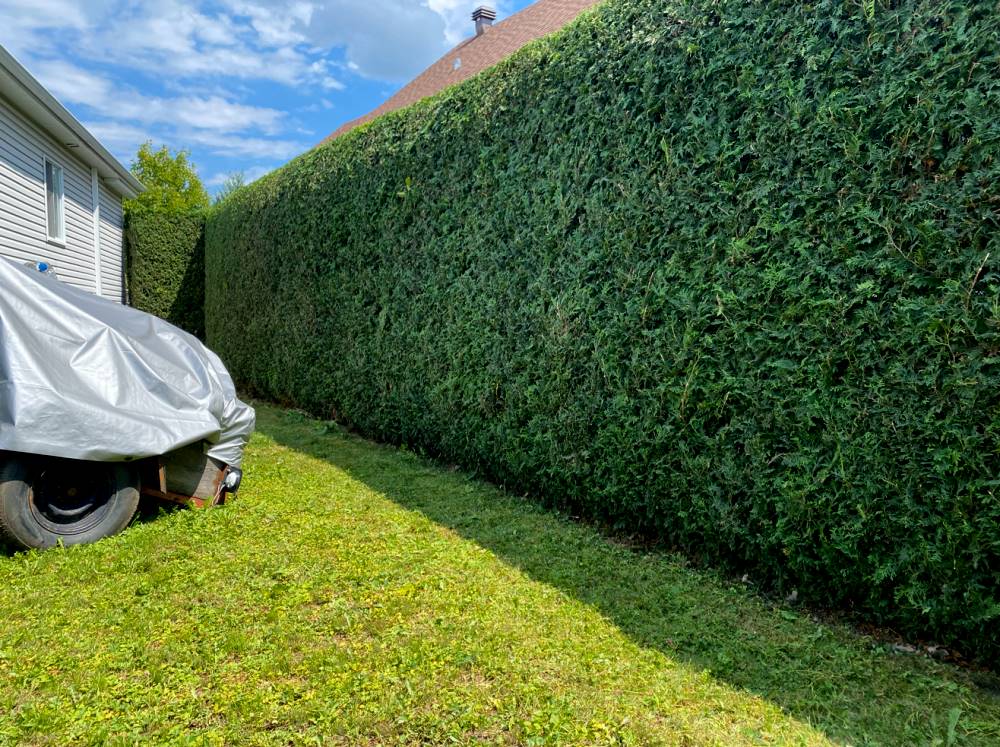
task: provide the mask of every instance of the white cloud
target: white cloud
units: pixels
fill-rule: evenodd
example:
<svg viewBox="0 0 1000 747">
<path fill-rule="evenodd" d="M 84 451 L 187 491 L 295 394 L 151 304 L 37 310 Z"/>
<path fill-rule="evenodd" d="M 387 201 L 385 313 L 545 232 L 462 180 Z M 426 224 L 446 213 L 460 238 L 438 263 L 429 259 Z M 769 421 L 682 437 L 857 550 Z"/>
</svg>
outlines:
<svg viewBox="0 0 1000 747">
<path fill-rule="evenodd" d="M 64 61 L 45 61 L 35 66 L 35 74 L 51 92 L 64 101 L 85 105 L 106 116 L 113 116 L 119 119 L 147 124 L 168 124 L 228 132 L 259 130 L 266 134 L 274 134 L 280 131 L 284 113 L 271 108 L 250 106 L 230 101 L 217 95 L 205 97 L 185 96 L 169 98 L 153 97 L 125 88 L 117 89 L 111 82 L 92 72 L 83 70 Z"/>
<path fill-rule="evenodd" d="M 412 77 L 472 31 L 471 12 L 482 0 L 0 0 L 0 43 L 16 54 L 51 92 L 90 120 L 89 129 L 123 161 L 131 158 L 139 144 L 149 139 L 175 149 L 190 148 L 212 163 L 214 157 L 233 160 L 237 170 L 242 162 L 277 164 L 312 146 L 300 115 L 341 107 L 338 95 L 357 76 L 396 84 Z M 290 113 L 258 103 L 262 81 L 292 89 L 309 99 Z"/>
<path fill-rule="evenodd" d="M 227 179 L 235 173 L 242 173 L 245 183 L 248 184 L 253 182 L 277 168 L 276 166 L 255 166 L 244 170 L 235 172 L 220 172 L 205 180 L 205 185 L 211 187 L 218 187 L 225 183 Z"/>
<path fill-rule="evenodd" d="M 338 47 L 343 49 L 348 65 L 367 78 L 396 82 L 403 81 L 418 72 L 447 49 L 444 18 L 424 4 L 410 0 L 341 0 L 316 9 L 307 30 L 310 43 L 325 48 Z"/>
<path fill-rule="evenodd" d="M 186 78 L 211 77 L 269 80 L 287 84 L 305 83 L 312 61 L 294 47 L 295 39 L 289 39 L 283 44 L 276 44 L 276 32 L 262 33 L 253 26 L 252 18 L 200 11 L 196 6 L 172 0 L 143 0 L 109 19 L 99 32 L 84 40 L 83 50 L 89 57 L 114 62 L 147 72 L 178 75 Z M 295 22 L 293 17 L 286 19 L 290 25 Z"/>
<path fill-rule="evenodd" d="M 286 160 L 301 153 L 311 145 L 300 141 L 284 139 L 271 139 L 199 130 L 193 131 L 180 130 L 178 134 L 179 142 L 194 146 L 202 146 L 214 154 L 222 156 L 259 159 Z"/>
<path fill-rule="evenodd" d="M 498 18 L 507 15 L 509 5 L 505 2 L 492 3 L 481 0 L 433 0 L 427 0 L 427 6 L 445 20 L 445 34 L 450 46 L 454 46 L 474 33 L 474 25 L 471 19 L 472 12 L 481 5 L 492 6 L 498 13 Z"/>
<path fill-rule="evenodd" d="M 284 7 L 275 8 L 273 3 L 268 7 L 241 0 L 229 0 L 226 5 L 236 14 L 249 17 L 251 24 L 258 34 L 263 45 L 276 46 L 295 45 L 307 40 L 301 31 L 301 27 L 308 27 L 314 10 L 314 5 L 308 2 L 294 1 Z"/>
<path fill-rule="evenodd" d="M 2 7 L 4 17 L 11 25 L 29 29 L 74 27 L 83 28 L 87 25 L 86 18 L 80 3 L 69 0 L 5 0 Z"/>
<path fill-rule="evenodd" d="M 144 102 L 136 102 L 138 107 L 151 106 L 154 110 L 151 116 L 156 117 L 163 121 L 173 121 L 179 124 L 199 128 L 228 132 L 258 129 L 267 134 L 276 134 L 280 131 L 284 113 L 271 108 L 250 106 L 225 100 L 219 97 L 205 98 L 184 97 L 172 99 L 148 99 Z M 132 118 L 142 122 L 144 114 L 141 108 L 134 111 Z"/>
<path fill-rule="evenodd" d="M 243 159 L 266 159 L 281 162 L 301 153 L 309 147 L 310 143 L 286 139 L 273 139 L 229 133 L 198 130 L 170 129 L 149 129 L 112 120 L 96 120 L 83 123 L 92 133 L 122 161 L 126 163 L 134 157 L 138 145 L 148 140 L 166 145 L 175 151 L 199 146 L 213 155 Z"/>
<path fill-rule="evenodd" d="M 471 11 L 478 5 L 472 5 L 466 0 L 427 0 L 428 7 L 444 19 L 446 38 L 450 44 L 454 45 L 470 35 L 472 26 L 471 19 Z"/>
<path fill-rule="evenodd" d="M 320 59 L 312 63 L 309 67 L 309 71 L 314 77 L 322 88 L 326 90 L 343 90 L 347 87 L 341 81 L 333 76 L 330 72 L 331 63 L 324 59 Z"/>
<path fill-rule="evenodd" d="M 63 60 L 46 60 L 32 65 L 32 73 L 58 98 L 65 102 L 78 103 L 97 109 L 101 109 L 114 98 L 113 87 L 110 81 L 95 73 L 83 69 Z"/>
<path fill-rule="evenodd" d="M 44 42 L 46 32 L 56 29 L 69 29 L 82 30 L 87 27 L 87 19 L 79 3 L 72 0 L 4 0 L 0 5 L 0 42 L 15 55 L 24 56 Z"/>
<path fill-rule="evenodd" d="M 323 98 L 318 101 L 299 108 L 298 111 L 306 113 L 314 113 L 322 111 L 328 111 L 334 109 L 335 105 L 329 99 Z"/>
<path fill-rule="evenodd" d="M 36 57 L 65 52 L 65 40 L 47 39 L 46 30 L 75 31 L 73 50 L 95 61 L 120 64 L 157 75 L 171 74 L 188 78 L 221 76 L 249 80 L 269 80 L 290 85 L 316 85 L 337 91 L 344 83 L 330 73 L 331 62 L 343 55 L 343 67 L 370 79 L 399 82 L 411 77 L 472 31 L 470 13 L 482 0 L 198 0 L 7 0 L 0 1 L 0 43 Z"/>
<path fill-rule="evenodd" d="M 280 135 L 286 128 L 286 113 L 272 108 L 252 106 L 228 100 L 219 95 L 163 97 L 150 96 L 126 87 L 117 87 L 109 80 L 91 71 L 84 70 L 64 61 L 44 61 L 35 67 L 35 74 L 59 98 L 70 103 L 84 105 L 99 117 L 87 125 L 88 129 L 117 155 L 134 154 L 138 144 L 150 140 L 167 144 L 174 149 L 200 146 L 212 154 L 225 157 L 280 160 L 290 158 L 307 148 L 308 144 L 294 139 L 267 136 Z"/>
<path fill-rule="evenodd" d="M 316 85 L 333 90 L 342 84 L 330 73 L 325 57 L 330 51 L 309 47 L 305 33 L 313 12 L 313 4 L 299 0 L 272 2 L 229 0 L 222 6 L 202 0 L 133 0 L 125 4 L 115 0 L 0 0 L 0 42 L 13 52 L 31 60 L 49 57 L 65 57 L 67 52 L 103 64 L 113 64 L 156 76 L 169 75 L 189 80 L 221 77 L 248 80 L 267 80 L 289 85 Z"/>
<path fill-rule="evenodd" d="M 125 123 L 107 120 L 102 121 L 87 121 L 82 123 L 121 163 L 128 164 L 135 158 L 139 145 L 147 141 L 163 141 L 154 136 L 150 130 Z M 171 144 L 175 151 L 179 146 Z"/>
</svg>

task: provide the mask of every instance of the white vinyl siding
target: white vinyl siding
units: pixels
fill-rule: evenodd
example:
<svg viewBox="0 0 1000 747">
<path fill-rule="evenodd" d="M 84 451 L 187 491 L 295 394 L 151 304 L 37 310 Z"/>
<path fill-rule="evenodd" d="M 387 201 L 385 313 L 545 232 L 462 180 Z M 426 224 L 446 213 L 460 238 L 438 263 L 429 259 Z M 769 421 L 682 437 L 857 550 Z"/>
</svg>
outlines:
<svg viewBox="0 0 1000 747">
<path fill-rule="evenodd" d="M 102 184 L 99 189 L 100 227 L 100 242 L 102 290 L 103 296 L 123 303 L 123 217 L 121 201 Z"/>
<path fill-rule="evenodd" d="M 51 265 L 60 279 L 79 288 L 93 292 L 97 286 L 94 238 L 94 211 L 91 169 L 76 159 L 72 151 L 55 141 L 28 121 L 0 97 L 0 255 L 21 262 L 45 261 Z M 102 258 L 109 256 L 108 264 L 102 266 L 102 295 L 117 301 L 122 299 L 122 273 L 121 250 L 122 216 L 120 200 L 100 184 L 100 230 Z M 58 244 L 49 238 L 46 184 L 46 161 L 62 167 L 62 219 L 65 237 Z"/>
</svg>

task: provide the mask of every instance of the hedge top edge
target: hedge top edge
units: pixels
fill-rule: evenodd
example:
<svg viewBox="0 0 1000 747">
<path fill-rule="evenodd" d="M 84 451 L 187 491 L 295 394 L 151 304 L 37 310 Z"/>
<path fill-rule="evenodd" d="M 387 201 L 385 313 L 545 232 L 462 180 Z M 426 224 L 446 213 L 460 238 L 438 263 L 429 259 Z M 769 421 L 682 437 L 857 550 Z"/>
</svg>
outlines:
<svg viewBox="0 0 1000 747">
<path fill-rule="evenodd" d="M 611 0 L 474 79 L 311 151 L 228 200 L 207 222 L 207 335 L 240 383 L 259 394 L 350 424 L 373 437 L 414 446 L 472 469 L 500 483 L 630 530 L 652 533 L 699 560 L 750 573 L 757 583 L 960 647 L 968 656 L 997 660 L 1000 613 L 1000 230 L 1000 99 L 996 85 L 1000 20 L 996 2 L 905 0 L 875 3 Z"/>
</svg>

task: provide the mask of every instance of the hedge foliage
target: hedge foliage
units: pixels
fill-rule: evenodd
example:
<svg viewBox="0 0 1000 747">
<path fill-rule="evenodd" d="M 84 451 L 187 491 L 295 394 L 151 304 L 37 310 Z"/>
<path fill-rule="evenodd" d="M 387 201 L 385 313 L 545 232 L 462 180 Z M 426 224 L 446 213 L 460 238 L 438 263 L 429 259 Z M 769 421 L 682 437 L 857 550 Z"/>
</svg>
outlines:
<svg viewBox="0 0 1000 747">
<path fill-rule="evenodd" d="M 700 559 L 749 573 L 753 582 L 823 605 L 839 605 L 906 632 L 958 643 L 967 654 L 995 660 L 1000 652 L 1000 94 L 1000 15 L 994 0 L 865 2 L 609 0 L 554 37 L 537 42 L 486 74 L 308 153 L 229 199 L 208 223 L 208 337 L 242 383 L 259 393 L 341 420 L 377 438 L 419 446 L 517 489 L 629 529 L 653 533 Z"/>
<path fill-rule="evenodd" d="M 160 317 L 203 339 L 205 335 L 205 311 L 204 211 L 176 211 L 138 209 L 129 211 L 125 230 L 127 282 L 131 305 Z"/>
</svg>

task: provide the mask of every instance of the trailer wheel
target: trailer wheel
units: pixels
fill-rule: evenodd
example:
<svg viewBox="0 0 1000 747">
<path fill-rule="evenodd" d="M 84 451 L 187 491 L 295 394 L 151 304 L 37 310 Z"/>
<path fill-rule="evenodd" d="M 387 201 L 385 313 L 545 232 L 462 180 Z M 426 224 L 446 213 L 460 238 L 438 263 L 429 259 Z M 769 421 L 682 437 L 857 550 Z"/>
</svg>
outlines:
<svg viewBox="0 0 1000 747">
<path fill-rule="evenodd" d="M 139 502 L 138 475 L 133 467 L 125 464 L 92 462 L 25 455 L 3 455 L 0 459 L 0 531 L 12 542 L 24 548 L 48 548 L 60 543 L 67 545 L 88 543 L 116 534 L 126 527 L 134 515 Z"/>
</svg>

